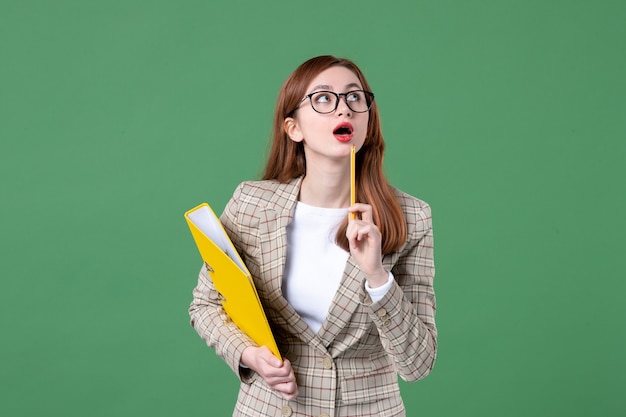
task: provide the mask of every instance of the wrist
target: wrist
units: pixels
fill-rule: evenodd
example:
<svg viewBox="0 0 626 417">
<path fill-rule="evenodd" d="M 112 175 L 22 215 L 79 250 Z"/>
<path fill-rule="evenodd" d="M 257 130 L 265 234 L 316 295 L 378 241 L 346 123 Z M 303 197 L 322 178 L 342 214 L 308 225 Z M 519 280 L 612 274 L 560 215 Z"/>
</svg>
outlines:
<svg viewBox="0 0 626 417">
<path fill-rule="evenodd" d="M 252 369 L 253 365 L 253 356 L 254 352 L 252 351 L 256 348 L 253 346 L 247 346 L 243 351 L 241 356 L 240 365 L 246 368 L 248 368 Z"/>
<path fill-rule="evenodd" d="M 380 287 L 388 283 L 389 279 L 389 272 L 383 269 L 374 274 L 366 276 L 366 280 L 369 287 L 373 289 L 374 288 Z"/>
</svg>

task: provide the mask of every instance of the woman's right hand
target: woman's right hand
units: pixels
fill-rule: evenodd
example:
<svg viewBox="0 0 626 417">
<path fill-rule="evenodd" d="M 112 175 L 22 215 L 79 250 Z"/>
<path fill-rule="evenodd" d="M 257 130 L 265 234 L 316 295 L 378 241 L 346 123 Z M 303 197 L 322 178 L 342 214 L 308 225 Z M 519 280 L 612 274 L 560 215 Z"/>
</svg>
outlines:
<svg viewBox="0 0 626 417">
<path fill-rule="evenodd" d="M 242 356 L 242 363 L 260 375 L 271 388 L 281 394 L 287 400 L 294 399 L 298 394 L 298 388 L 293 370 L 289 361 L 285 359 L 282 361 L 272 354 L 266 346 L 260 347 L 249 347 L 244 350 Z"/>
</svg>

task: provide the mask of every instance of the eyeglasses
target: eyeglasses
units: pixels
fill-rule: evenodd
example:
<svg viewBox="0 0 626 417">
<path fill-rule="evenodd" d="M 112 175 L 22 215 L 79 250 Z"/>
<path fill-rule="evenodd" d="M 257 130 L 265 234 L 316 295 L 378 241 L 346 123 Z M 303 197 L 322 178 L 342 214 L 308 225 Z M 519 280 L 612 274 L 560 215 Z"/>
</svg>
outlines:
<svg viewBox="0 0 626 417">
<path fill-rule="evenodd" d="M 323 90 L 311 93 L 305 96 L 294 110 L 288 114 L 292 115 L 308 97 L 312 107 L 315 111 L 322 114 L 326 114 L 334 112 L 337 108 L 339 103 L 339 99 L 342 95 L 346 104 L 351 111 L 358 113 L 363 113 L 369 111 L 373 103 L 374 97 L 374 93 L 362 90 L 355 90 L 344 93 L 338 93 Z"/>
</svg>

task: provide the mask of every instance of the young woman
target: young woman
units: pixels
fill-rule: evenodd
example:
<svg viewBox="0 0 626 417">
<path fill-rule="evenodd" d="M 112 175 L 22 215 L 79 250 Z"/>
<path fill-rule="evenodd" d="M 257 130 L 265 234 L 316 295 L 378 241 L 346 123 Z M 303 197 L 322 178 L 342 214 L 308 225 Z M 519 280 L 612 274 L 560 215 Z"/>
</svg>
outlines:
<svg viewBox="0 0 626 417">
<path fill-rule="evenodd" d="M 388 185 L 382 170 L 384 147 L 377 106 L 365 77 L 353 61 L 322 55 L 305 62 L 290 75 L 279 92 L 274 120 L 273 141 L 263 180 L 241 183 L 220 218 L 252 275 L 283 359 L 279 361 L 267 348 L 257 346 L 226 318 L 207 271 L 202 267 L 190 309 L 191 323 L 203 339 L 222 357 L 242 381 L 233 416 L 404 416 L 405 412 L 396 375 L 409 382 L 424 378 L 434 366 L 437 344 L 435 314 L 433 239 L 430 206 Z M 356 145 L 357 204 L 350 205 L 350 146 Z"/>
</svg>

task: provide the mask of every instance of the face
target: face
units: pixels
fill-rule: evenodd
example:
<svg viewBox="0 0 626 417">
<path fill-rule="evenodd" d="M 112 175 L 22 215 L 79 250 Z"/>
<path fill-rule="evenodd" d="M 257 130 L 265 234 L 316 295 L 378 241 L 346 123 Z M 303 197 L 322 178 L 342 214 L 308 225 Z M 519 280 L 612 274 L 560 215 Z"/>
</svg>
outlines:
<svg viewBox="0 0 626 417">
<path fill-rule="evenodd" d="M 350 153 L 350 148 L 354 144 L 357 150 L 363 145 L 367 131 L 369 116 L 369 112 L 359 113 L 353 111 L 346 105 L 346 97 L 354 109 L 359 98 L 357 95 L 340 96 L 338 105 L 335 111 L 325 114 L 321 114 L 315 111 L 311 105 L 311 99 L 319 110 L 324 109 L 328 100 L 334 100 L 335 96 L 320 94 L 302 101 L 293 117 L 285 119 L 285 130 L 291 139 L 297 142 L 303 142 L 307 164 L 314 158 L 341 159 L 343 162 Z M 324 90 L 340 94 L 355 90 L 362 90 L 363 88 L 357 76 L 350 69 L 340 66 L 334 66 L 323 71 L 309 83 L 306 94 Z"/>
</svg>

